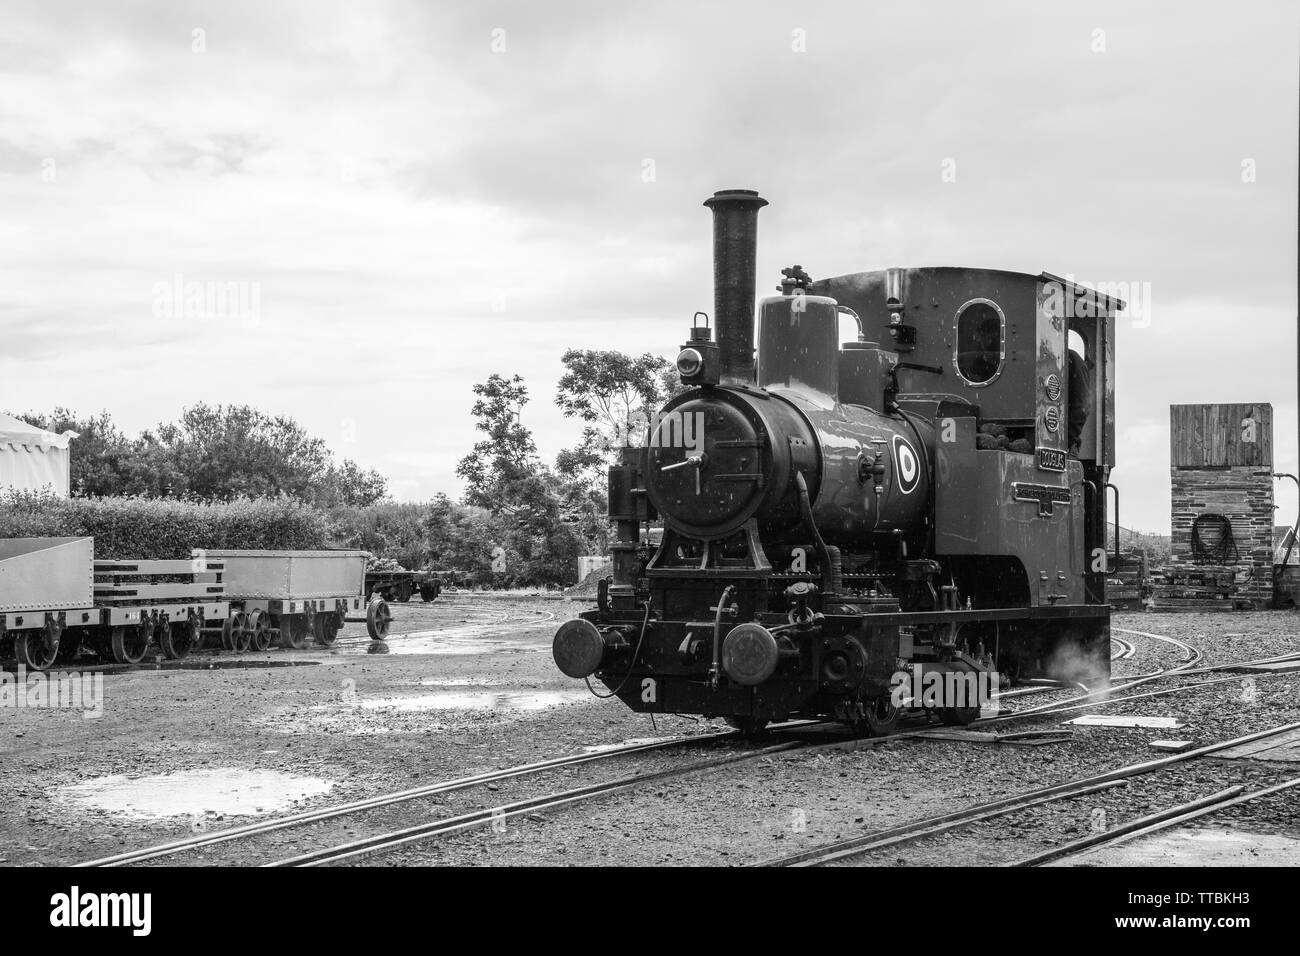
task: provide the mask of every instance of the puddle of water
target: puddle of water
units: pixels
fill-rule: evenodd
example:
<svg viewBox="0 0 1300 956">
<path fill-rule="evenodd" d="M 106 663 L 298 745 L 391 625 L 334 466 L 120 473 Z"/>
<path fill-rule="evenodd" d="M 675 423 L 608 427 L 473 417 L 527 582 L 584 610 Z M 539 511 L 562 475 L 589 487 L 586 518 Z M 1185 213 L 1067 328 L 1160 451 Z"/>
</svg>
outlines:
<svg viewBox="0 0 1300 956">
<path fill-rule="evenodd" d="M 1207 828 L 1198 830 L 1169 830 L 1066 860 L 1053 862 L 1049 866 L 1076 865 L 1107 866 L 1300 866 L 1300 840 L 1278 835 L 1260 834 L 1225 828 Z"/>
<path fill-rule="evenodd" d="M 412 686 L 431 687 L 487 687 L 504 685 L 506 681 L 488 678 L 460 678 L 442 679 L 427 678 L 412 682 Z"/>
<path fill-rule="evenodd" d="M 506 639 L 494 639 L 458 634 L 453 630 L 416 632 L 389 639 L 390 654 L 422 654 L 464 656 L 500 653 L 523 653 L 550 650 L 550 642 L 528 642 Z"/>
<path fill-rule="evenodd" d="M 112 775 L 61 788 L 59 798 L 84 807 L 108 810 L 133 819 L 152 820 L 175 816 L 197 816 L 208 814 L 231 816 L 253 815 L 286 809 L 304 798 L 327 793 L 336 785 L 334 781 L 273 771 L 221 768 L 188 771 L 134 778 Z"/>
<path fill-rule="evenodd" d="M 360 701 L 360 707 L 370 710 L 392 710 L 404 712 L 458 710 L 489 711 L 536 711 L 587 698 L 587 694 L 575 691 L 495 692 L 486 691 L 482 692 L 450 692 L 399 698 L 384 698 Z"/>
</svg>

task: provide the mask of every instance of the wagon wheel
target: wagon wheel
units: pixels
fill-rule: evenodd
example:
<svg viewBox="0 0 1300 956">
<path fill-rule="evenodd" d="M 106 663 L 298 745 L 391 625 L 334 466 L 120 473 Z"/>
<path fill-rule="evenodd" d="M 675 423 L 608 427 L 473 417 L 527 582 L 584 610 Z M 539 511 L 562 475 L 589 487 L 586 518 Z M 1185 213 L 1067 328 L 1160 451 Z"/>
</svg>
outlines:
<svg viewBox="0 0 1300 956">
<path fill-rule="evenodd" d="M 45 626 L 39 630 L 17 631 L 14 636 L 14 655 L 19 663 L 32 670 L 45 671 L 54 663 L 58 655 L 62 626 L 53 620 L 47 620 Z"/>
<path fill-rule="evenodd" d="M 427 603 L 431 603 L 438 597 L 440 589 L 437 583 L 432 583 L 419 586 L 420 594 L 423 601 Z"/>
<path fill-rule="evenodd" d="M 314 625 L 314 637 L 317 644 L 324 646 L 331 646 L 335 641 L 342 624 L 341 615 L 336 612 L 329 612 L 316 615 Z"/>
<path fill-rule="evenodd" d="M 392 614 L 386 602 L 382 600 L 373 601 L 368 607 L 366 614 L 367 629 L 371 638 L 375 640 L 382 640 L 387 637 L 392 619 Z"/>
<path fill-rule="evenodd" d="M 170 632 L 171 622 L 168 613 L 160 613 L 154 621 L 153 626 L 152 638 L 166 657 L 170 659 L 171 655 L 169 654 L 165 645 L 170 645 L 171 641 Z"/>
<path fill-rule="evenodd" d="M 303 614 L 288 616 L 282 615 L 280 619 L 280 644 L 281 648 L 301 650 L 307 646 L 308 639 L 312 632 L 312 623 L 313 615 L 309 612 Z"/>
<path fill-rule="evenodd" d="M 159 644 L 166 659 L 184 659 L 197 645 L 200 633 L 197 616 L 191 615 L 187 620 L 161 624 L 159 631 Z"/>
<path fill-rule="evenodd" d="M 412 585 L 408 582 L 399 582 L 395 587 L 394 592 L 395 600 L 401 603 L 409 602 L 412 596 Z"/>
<path fill-rule="evenodd" d="M 232 639 L 234 643 L 235 650 L 240 652 L 247 651 L 251 645 L 252 636 L 247 615 L 241 611 L 236 611 L 231 613 L 237 622 L 232 625 Z"/>
<path fill-rule="evenodd" d="M 247 637 L 243 634 L 244 628 L 244 617 L 242 613 L 232 610 L 222 626 L 221 639 L 221 645 L 224 650 L 237 651 L 247 646 Z"/>
<path fill-rule="evenodd" d="M 248 645 L 251 650 L 260 652 L 268 649 L 271 642 L 270 624 L 267 613 L 261 610 L 254 610 L 247 615 L 245 631 L 248 635 Z"/>
<path fill-rule="evenodd" d="M 134 626 L 116 626 L 112 628 L 110 639 L 110 647 L 113 658 L 118 664 L 138 664 L 144 659 L 152 636 L 152 626 L 146 621 Z"/>
</svg>

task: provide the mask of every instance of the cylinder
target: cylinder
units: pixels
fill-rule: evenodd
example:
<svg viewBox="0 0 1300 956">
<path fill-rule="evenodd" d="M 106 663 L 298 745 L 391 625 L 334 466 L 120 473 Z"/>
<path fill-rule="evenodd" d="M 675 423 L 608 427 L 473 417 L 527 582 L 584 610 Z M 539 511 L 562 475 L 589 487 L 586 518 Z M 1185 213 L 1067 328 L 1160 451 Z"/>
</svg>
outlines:
<svg viewBox="0 0 1300 956">
<path fill-rule="evenodd" d="M 703 204 L 712 210 L 714 218 L 714 319 L 720 355 L 720 380 L 722 384 L 752 385 L 755 378 L 754 345 L 754 308 L 756 273 L 757 212 L 768 203 L 752 190 L 732 189 L 717 192 Z"/>
</svg>

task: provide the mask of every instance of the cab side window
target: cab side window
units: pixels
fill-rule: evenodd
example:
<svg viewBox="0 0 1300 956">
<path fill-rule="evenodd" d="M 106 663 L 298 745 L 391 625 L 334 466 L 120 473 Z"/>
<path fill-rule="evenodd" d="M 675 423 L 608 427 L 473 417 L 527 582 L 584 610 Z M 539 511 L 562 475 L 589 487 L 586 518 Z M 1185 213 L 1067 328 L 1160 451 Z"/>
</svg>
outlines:
<svg viewBox="0 0 1300 956">
<path fill-rule="evenodd" d="M 974 299 L 962 306 L 957 312 L 954 362 L 959 375 L 968 385 L 977 386 L 988 385 L 997 378 L 1002 369 L 1005 352 L 1005 321 L 1001 309 L 989 299 Z"/>
</svg>

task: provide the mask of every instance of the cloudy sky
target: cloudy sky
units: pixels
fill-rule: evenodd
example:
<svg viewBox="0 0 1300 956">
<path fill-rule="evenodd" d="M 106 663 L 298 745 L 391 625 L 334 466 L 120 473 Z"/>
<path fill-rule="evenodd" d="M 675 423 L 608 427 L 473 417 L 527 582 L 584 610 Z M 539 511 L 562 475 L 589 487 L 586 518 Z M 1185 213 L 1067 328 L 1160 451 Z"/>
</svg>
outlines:
<svg viewBox="0 0 1300 956">
<path fill-rule="evenodd" d="M 1068 273 L 1085 282 L 1150 283 L 1145 315 L 1122 322 L 1118 336 L 1121 483 L 1126 526 L 1168 528 L 1168 404 L 1204 401 L 1269 401 L 1275 406 L 1279 470 L 1296 471 L 1297 70 L 1300 6 L 1292 2 L 1175 3 L 659 2 L 83 2 L 0 0 L 0 407 L 108 409 L 129 433 L 171 419 L 192 402 L 243 402 L 296 417 L 343 455 L 385 472 L 398 499 L 460 492 L 454 465 L 474 441 L 471 386 L 494 372 L 524 375 L 534 398 L 525 416 L 548 459 L 579 432 L 552 404 L 561 353 L 572 346 L 675 354 L 694 309 L 711 309 L 710 218 L 699 203 L 718 187 L 754 187 L 771 201 L 760 223 L 760 294 L 794 261 L 818 277 L 895 266 L 950 264 Z M 167 292 L 178 282 L 241 283 L 245 310 L 197 317 Z M 1280 519 L 1294 516 L 1294 486 L 1279 486 Z"/>
</svg>

